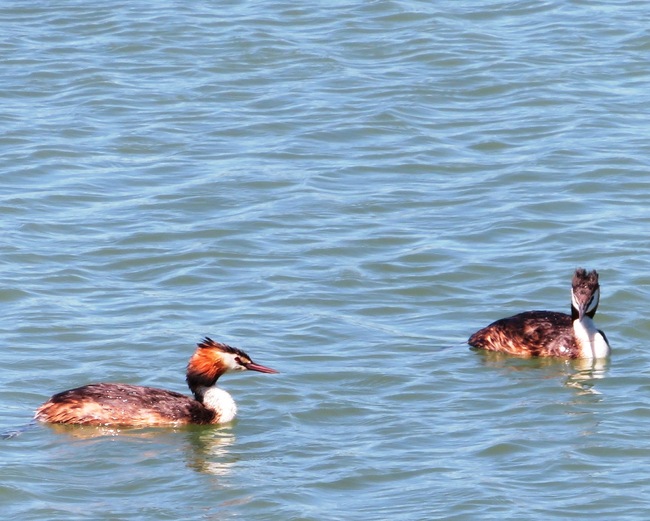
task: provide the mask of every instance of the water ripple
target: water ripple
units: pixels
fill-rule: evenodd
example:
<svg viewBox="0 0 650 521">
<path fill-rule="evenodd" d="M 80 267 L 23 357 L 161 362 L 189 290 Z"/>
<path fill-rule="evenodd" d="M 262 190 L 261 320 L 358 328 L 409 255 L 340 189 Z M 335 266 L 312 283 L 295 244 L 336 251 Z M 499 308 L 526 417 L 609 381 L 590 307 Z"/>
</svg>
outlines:
<svg viewBox="0 0 650 521">
<path fill-rule="evenodd" d="M 33 519 L 229 517 L 296 519 L 493 519 L 606 517 L 645 520 L 648 482 L 637 462 L 647 455 L 648 391 L 645 349 L 648 255 L 648 126 L 647 9 L 645 3 L 528 1 L 331 3 L 306 7 L 294 3 L 222 2 L 217 6 L 164 3 L 151 6 L 120 2 L 92 6 L 73 0 L 60 5 L 7 3 L 0 8 L 4 31 L 0 151 L 4 164 L 0 212 L 4 356 L 3 429 L 21 434 L 1 442 L 4 481 L 0 497 L 10 517 Z M 92 381 L 125 381 L 185 391 L 184 369 L 194 344 L 204 334 L 236 345 L 282 373 L 271 378 L 229 374 L 222 381 L 241 407 L 238 421 L 222 429 L 189 428 L 135 431 L 27 427 L 33 411 L 50 393 Z M 597 319 L 613 345 L 612 361 L 599 367 L 564 361 L 521 360 L 472 352 L 464 343 L 471 332 L 497 318 L 526 309 L 569 310 L 569 280 L 576 265 L 600 270 L 603 296 Z"/>
</svg>

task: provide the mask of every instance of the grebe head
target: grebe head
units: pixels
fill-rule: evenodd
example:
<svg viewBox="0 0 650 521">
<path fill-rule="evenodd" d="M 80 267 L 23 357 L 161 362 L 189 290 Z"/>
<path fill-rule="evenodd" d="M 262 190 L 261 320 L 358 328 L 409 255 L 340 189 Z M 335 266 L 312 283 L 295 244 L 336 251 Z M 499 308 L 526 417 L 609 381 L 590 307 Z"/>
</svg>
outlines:
<svg viewBox="0 0 650 521">
<path fill-rule="evenodd" d="M 253 362 L 249 356 L 242 350 L 214 341 L 207 336 L 203 341 L 199 342 L 195 352 L 188 363 L 186 381 L 192 392 L 196 395 L 200 389 L 213 386 L 221 375 L 231 371 L 250 370 L 269 374 L 278 373 L 276 370 Z"/>
<path fill-rule="evenodd" d="M 595 315 L 599 302 L 600 292 L 598 278 L 598 273 L 594 270 L 588 273 L 582 268 L 578 268 L 575 273 L 572 280 L 572 297 L 571 302 L 572 316 L 573 320 L 581 320 L 585 315 L 592 319 Z"/>
</svg>

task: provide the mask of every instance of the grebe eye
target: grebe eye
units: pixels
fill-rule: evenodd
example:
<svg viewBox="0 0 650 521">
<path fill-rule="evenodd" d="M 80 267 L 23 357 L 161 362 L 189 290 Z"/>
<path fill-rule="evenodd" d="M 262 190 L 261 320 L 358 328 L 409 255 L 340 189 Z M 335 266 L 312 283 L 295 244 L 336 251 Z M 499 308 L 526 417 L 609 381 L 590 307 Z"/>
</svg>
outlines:
<svg viewBox="0 0 650 521">
<path fill-rule="evenodd" d="M 250 360 L 237 356 L 236 358 L 235 356 L 235 362 L 241 366 L 241 367 L 246 368 L 249 363 L 250 365 Z"/>
</svg>

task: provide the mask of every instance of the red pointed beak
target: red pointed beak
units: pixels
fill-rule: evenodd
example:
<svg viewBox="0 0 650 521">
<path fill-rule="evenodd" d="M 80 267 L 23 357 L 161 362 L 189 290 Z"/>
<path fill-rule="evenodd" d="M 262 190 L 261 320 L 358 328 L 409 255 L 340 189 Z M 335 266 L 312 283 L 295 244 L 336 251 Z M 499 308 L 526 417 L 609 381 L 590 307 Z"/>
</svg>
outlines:
<svg viewBox="0 0 650 521">
<path fill-rule="evenodd" d="M 251 362 L 244 365 L 246 369 L 260 372 L 262 373 L 275 374 L 279 373 L 278 371 L 268 367 Z"/>
</svg>

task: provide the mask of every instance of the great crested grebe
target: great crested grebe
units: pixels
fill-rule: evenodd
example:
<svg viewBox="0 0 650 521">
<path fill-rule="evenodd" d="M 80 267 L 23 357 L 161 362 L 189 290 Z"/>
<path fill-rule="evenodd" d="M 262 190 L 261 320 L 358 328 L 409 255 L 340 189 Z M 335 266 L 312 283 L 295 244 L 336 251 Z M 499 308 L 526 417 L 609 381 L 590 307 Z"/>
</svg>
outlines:
<svg viewBox="0 0 650 521">
<path fill-rule="evenodd" d="M 215 385 L 219 377 L 228 371 L 249 370 L 265 373 L 277 373 L 276 370 L 255 363 L 242 350 L 214 341 L 207 336 L 197 347 L 187 366 L 186 380 L 194 398 L 178 393 L 156 388 L 116 383 L 104 383 L 92 384 L 55 394 L 36 410 L 35 419 L 45 422 L 70 424 L 140 426 L 192 424 L 211 424 L 226 423 L 234 419 L 237 411 L 236 405 L 230 394 Z"/>
<path fill-rule="evenodd" d="M 610 346 L 604 333 L 596 328 L 593 319 L 599 303 L 600 289 L 598 279 L 598 273 L 594 270 L 588 273 L 582 268 L 577 268 L 572 280 L 571 305 L 571 315 L 549 311 L 529 311 L 498 320 L 473 334 L 467 341 L 472 347 L 522 356 L 581 358 L 599 359 L 610 355 Z"/>
</svg>

